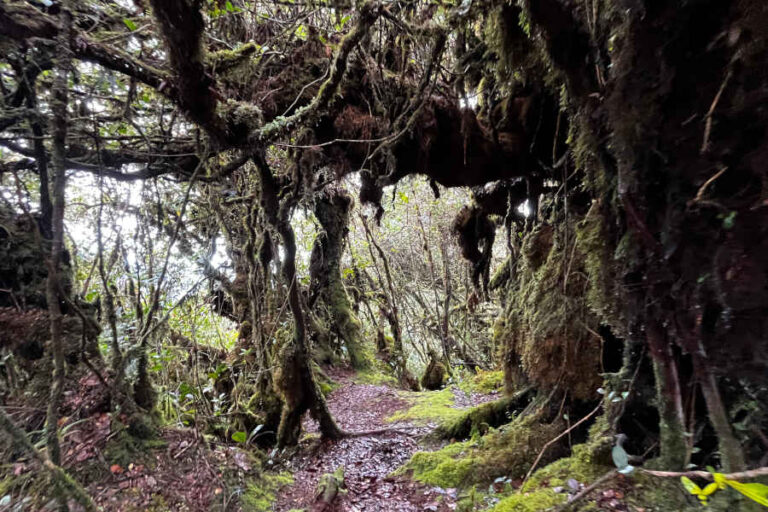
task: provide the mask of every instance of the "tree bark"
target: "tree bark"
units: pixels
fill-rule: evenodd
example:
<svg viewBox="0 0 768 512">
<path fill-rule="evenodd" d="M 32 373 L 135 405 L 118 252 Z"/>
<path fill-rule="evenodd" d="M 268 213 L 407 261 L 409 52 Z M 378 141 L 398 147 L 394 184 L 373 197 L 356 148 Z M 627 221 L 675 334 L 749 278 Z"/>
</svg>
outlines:
<svg viewBox="0 0 768 512">
<path fill-rule="evenodd" d="M 745 471 L 746 467 L 744 456 L 740 443 L 734 435 L 728 416 L 727 410 L 723 401 L 714 375 L 701 355 L 695 353 L 693 357 L 695 370 L 698 376 L 702 391 L 707 407 L 709 419 L 718 437 L 720 455 L 724 471 L 729 472 Z"/>
<path fill-rule="evenodd" d="M 324 231 L 317 236 L 311 253 L 310 272 L 312 283 L 311 303 L 314 298 L 320 296 L 330 310 L 331 321 L 335 330 L 346 346 L 351 365 L 358 370 L 369 366 L 362 347 L 362 327 L 353 309 L 341 278 L 341 259 L 344 240 L 346 236 L 352 200 L 343 189 L 330 189 L 315 201 L 314 212 Z"/>
<path fill-rule="evenodd" d="M 45 434 L 48 457 L 54 466 L 61 466 L 61 451 L 58 433 L 59 409 L 62 401 L 66 370 L 64 358 L 62 332 L 63 315 L 61 305 L 64 299 L 61 295 L 63 291 L 59 275 L 59 270 L 64 250 L 64 220 L 66 177 L 66 144 L 67 132 L 68 80 L 71 64 L 71 54 L 69 47 L 72 29 L 72 15 L 69 2 L 64 0 L 61 13 L 63 27 L 59 34 L 60 53 L 56 63 L 51 102 L 52 116 L 51 122 L 52 140 L 52 166 L 54 174 L 51 217 L 51 252 L 48 262 L 48 273 L 46 287 L 46 299 L 50 318 L 51 350 L 53 361 L 53 373 L 45 424 Z M 64 494 L 65 486 L 61 480 L 53 479 L 60 511 L 68 511 L 67 501 Z M 41 175 L 41 185 L 47 185 L 47 176 Z"/>
<path fill-rule="evenodd" d="M 647 327 L 647 339 L 653 364 L 656 384 L 657 405 L 660 417 L 660 440 L 662 464 L 668 468 L 684 469 L 686 457 L 685 419 L 677 367 L 669 344 L 661 328 L 650 323 Z"/>
<path fill-rule="evenodd" d="M 61 10 L 62 28 L 59 34 L 59 41 L 61 48 L 57 62 L 52 90 L 52 99 L 51 106 L 53 115 L 51 121 L 52 139 L 52 164 L 54 175 L 51 220 L 52 240 L 51 253 L 48 262 L 48 272 L 46 288 L 47 303 L 51 322 L 51 343 L 53 362 L 53 378 L 47 411 L 45 427 L 48 454 L 52 462 L 57 465 L 61 465 L 61 456 L 58 435 L 58 415 L 63 393 L 65 369 L 62 334 L 62 289 L 59 276 L 59 269 L 64 249 L 64 215 L 65 205 L 67 116 L 68 96 L 68 79 L 71 63 L 71 53 L 69 48 L 72 26 L 72 16 L 69 3 L 65 0 Z"/>
<path fill-rule="evenodd" d="M 296 248 L 295 235 L 290 222 L 290 214 L 295 204 L 295 195 L 289 193 L 281 204 L 275 179 L 263 154 L 256 154 L 253 159 L 259 171 L 261 183 L 261 204 L 267 220 L 282 238 L 285 251 L 282 273 L 288 290 L 288 301 L 294 320 L 294 334 L 292 343 L 283 350 L 280 373 L 277 383 L 282 392 L 286 405 L 283 409 L 277 440 L 279 447 L 297 444 L 301 428 L 301 418 L 307 409 L 318 422 L 322 436 L 331 439 L 339 439 L 344 435 L 343 431 L 337 426 L 316 383 L 311 366 L 311 360 L 307 343 L 306 324 L 296 277 Z"/>
</svg>

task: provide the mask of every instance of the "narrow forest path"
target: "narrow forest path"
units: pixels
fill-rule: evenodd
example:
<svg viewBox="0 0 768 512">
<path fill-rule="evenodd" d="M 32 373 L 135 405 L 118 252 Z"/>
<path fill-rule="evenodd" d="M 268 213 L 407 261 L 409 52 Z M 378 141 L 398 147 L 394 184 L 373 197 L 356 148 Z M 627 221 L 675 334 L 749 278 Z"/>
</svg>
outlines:
<svg viewBox="0 0 768 512">
<path fill-rule="evenodd" d="M 424 486 L 405 477 L 391 477 L 391 473 L 408 461 L 411 455 L 420 449 L 418 440 L 433 429 L 431 425 L 416 425 L 406 422 L 391 423 L 386 420 L 396 412 L 407 408 L 411 405 L 400 396 L 396 390 L 388 386 L 356 383 L 352 372 L 336 370 L 331 376 L 340 386 L 327 397 L 328 405 L 338 424 L 347 432 L 371 431 L 387 428 L 402 429 L 371 436 L 349 437 L 337 442 L 322 442 L 314 450 L 301 449 L 287 464 L 287 469 L 293 473 L 294 483 L 280 492 L 274 510 L 281 512 L 299 509 L 317 512 L 342 511 L 346 512 L 365 511 L 379 512 L 438 511 L 454 510 L 456 506 L 456 490 Z M 316 489 L 321 475 L 332 472 L 344 465 L 344 483 L 347 493 L 339 494 L 329 507 L 316 497 Z M 317 432 L 315 421 L 305 420 L 305 429 L 309 432 Z"/>
</svg>

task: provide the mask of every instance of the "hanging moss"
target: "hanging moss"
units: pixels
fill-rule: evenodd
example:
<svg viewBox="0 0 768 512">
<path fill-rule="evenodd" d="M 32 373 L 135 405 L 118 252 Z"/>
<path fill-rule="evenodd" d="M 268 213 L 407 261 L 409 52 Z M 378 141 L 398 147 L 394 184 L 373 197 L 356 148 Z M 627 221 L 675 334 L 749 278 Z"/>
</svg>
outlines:
<svg viewBox="0 0 768 512">
<path fill-rule="evenodd" d="M 590 310 L 600 317 L 603 323 L 619 328 L 626 324 L 623 313 L 623 299 L 620 288 L 617 268 L 619 264 L 614 258 L 614 252 L 605 222 L 607 217 L 603 211 L 604 206 L 601 201 L 597 200 L 592 205 L 587 214 L 579 224 L 577 230 L 577 241 L 580 249 L 584 254 L 584 269 L 589 279 L 589 285 L 587 291 L 587 302 Z"/>
<path fill-rule="evenodd" d="M 585 295 L 589 288 L 589 281 L 584 270 L 586 260 L 584 250 L 575 239 L 575 221 L 557 224 L 557 228 L 543 224 L 527 236 L 523 244 L 519 272 L 515 284 L 510 290 L 510 301 L 504 313 L 503 323 L 496 326 L 496 343 L 503 346 L 508 385 L 510 391 L 528 381 L 546 389 L 558 384 L 564 386 L 576 398 L 594 397 L 595 390 L 600 386 L 600 344 L 593 333 L 598 326 L 597 318 L 590 309 Z"/>
</svg>

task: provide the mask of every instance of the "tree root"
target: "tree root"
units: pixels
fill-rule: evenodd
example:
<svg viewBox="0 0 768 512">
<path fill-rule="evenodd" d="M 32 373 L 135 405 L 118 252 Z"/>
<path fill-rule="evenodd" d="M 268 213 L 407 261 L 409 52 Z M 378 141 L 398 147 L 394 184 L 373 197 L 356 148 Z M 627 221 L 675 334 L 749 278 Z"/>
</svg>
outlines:
<svg viewBox="0 0 768 512">
<path fill-rule="evenodd" d="M 434 432 L 435 437 L 446 439 L 462 439 L 470 436 L 473 430 L 478 429 L 499 426 L 510 421 L 508 410 L 525 405 L 530 401 L 533 388 L 529 386 L 511 396 L 501 398 L 472 408 L 452 423 L 438 427 Z"/>
<path fill-rule="evenodd" d="M 353 432 L 342 431 L 342 436 L 352 438 L 357 437 L 361 437 L 381 435 L 389 433 L 395 433 L 410 436 L 416 435 L 403 429 L 389 428 L 383 428 L 379 429 L 365 431 Z M 421 427 L 409 427 L 413 429 L 417 429 Z"/>
</svg>

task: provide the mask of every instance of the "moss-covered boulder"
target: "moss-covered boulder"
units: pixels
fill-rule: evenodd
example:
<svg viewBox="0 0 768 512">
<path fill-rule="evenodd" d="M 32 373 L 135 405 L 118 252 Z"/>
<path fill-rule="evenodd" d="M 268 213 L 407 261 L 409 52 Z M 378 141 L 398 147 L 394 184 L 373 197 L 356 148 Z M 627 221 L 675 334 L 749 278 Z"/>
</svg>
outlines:
<svg viewBox="0 0 768 512">
<path fill-rule="evenodd" d="M 420 381 L 421 387 L 428 390 L 436 390 L 441 389 L 444 385 L 447 374 L 446 366 L 438 360 L 437 354 L 432 350 L 430 350 L 430 360 Z"/>
</svg>

